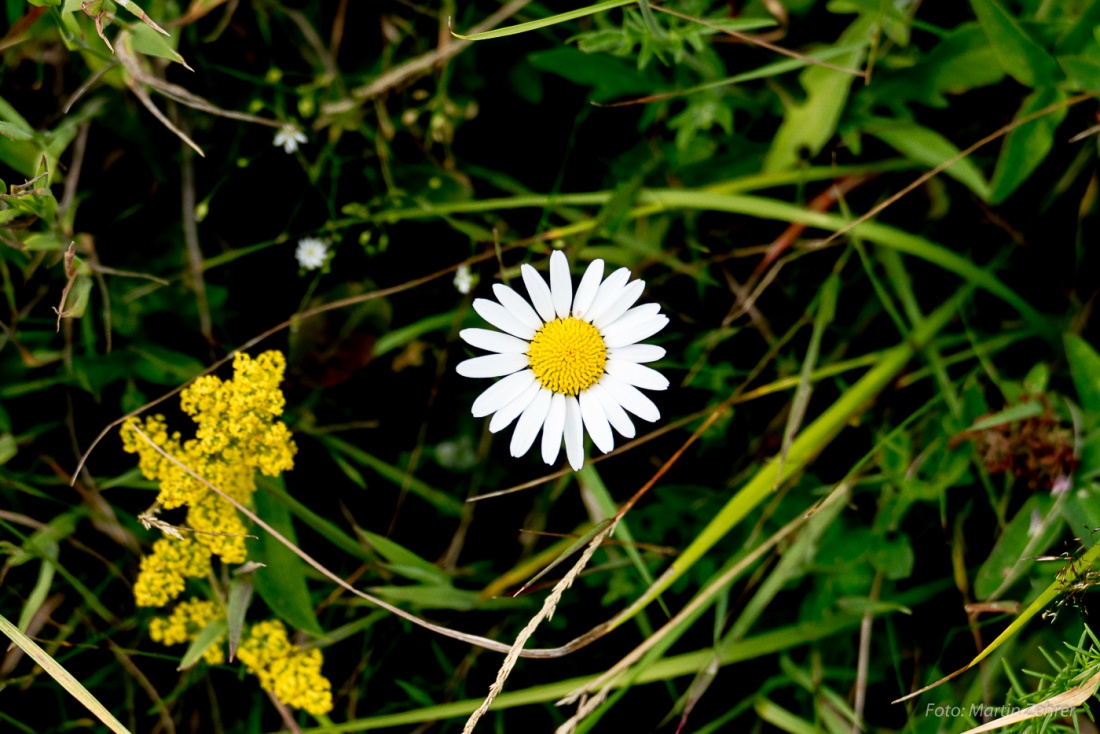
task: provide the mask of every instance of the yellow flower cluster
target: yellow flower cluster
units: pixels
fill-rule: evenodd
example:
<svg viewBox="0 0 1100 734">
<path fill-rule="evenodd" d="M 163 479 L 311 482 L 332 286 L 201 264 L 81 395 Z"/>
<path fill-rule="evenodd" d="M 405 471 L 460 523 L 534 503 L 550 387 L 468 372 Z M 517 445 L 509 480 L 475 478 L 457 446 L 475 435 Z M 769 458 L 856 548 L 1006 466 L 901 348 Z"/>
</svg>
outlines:
<svg viewBox="0 0 1100 734">
<path fill-rule="evenodd" d="M 194 537 L 208 557 L 215 554 L 228 563 L 241 563 L 247 555 L 243 536 L 247 530 L 232 505 L 159 452 L 133 430 L 137 426 L 168 454 L 242 504 L 249 503 L 256 488 L 255 470 L 272 477 L 292 467 L 296 447 L 285 424 L 275 419 L 282 414 L 285 400 L 279 387 L 285 370 L 285 357 L 278 351 L 266 351 L 254 360 L 242 352 L 234 356 L 234 379 L 225 381 L 211 375 L 198 378 L 181 393 L 181 407 L 197 425 L 196 438 L 183 441 L 178 431 L 169 434 L 164 415 L 148 416 L 143 425 L 134 417 L 121 428 L 124 451 L 138 454 L 140 469 L 145 477 L 159 482 L 158 503 L 167 510 L 187 506 L 186 526 L 198 531 Z M 176 597 L 184 589 L 164 563 L 143 561 L 141 573 L 135 586 L 135 596 L 140 606 L 159 606 Z"/>
<path fill-rule="evenodd" d="M 237 657 L 245 663 L 247 670 L 258 677 L 263 688 L 272 693 L 281 701 L 291 707 L 303 709 L 314 715 L 323 715 L 333 708 L 330 682 L 321 673 L 323 658 L 319 649 L 302 650 L 290 641 L 283 623 L 277 620 L 271 620 L 254 624 L 237 651 Z"/>
<path fill-rule="evenodd" d="M 162 607 L 183 592 L 186 578 L 204 577 L 212 571 L 210 552 L 203 546 L 188 538 L 170 540 L 164 537 L 154 544 L 152 553 L 142 558 L 139 575 L 134 587 L 135 600 L 138 606 Z"/>
<path fill-rule="evenodd" d="M 220 610 L 214 602 L 194 598 L 181 602 L 167 618 L 158 617 L 151 620 L 149 628 L 150 638 L 154 641 L 169 646 L 195 640 L 206 626 L 211 622 L 222 617 Z M 215 665 L 224 662 L 225 656 L 222 644 L 223 635 L 219 640 L 209 646 L 202 656 L 208 664 Z"/>
</svg>

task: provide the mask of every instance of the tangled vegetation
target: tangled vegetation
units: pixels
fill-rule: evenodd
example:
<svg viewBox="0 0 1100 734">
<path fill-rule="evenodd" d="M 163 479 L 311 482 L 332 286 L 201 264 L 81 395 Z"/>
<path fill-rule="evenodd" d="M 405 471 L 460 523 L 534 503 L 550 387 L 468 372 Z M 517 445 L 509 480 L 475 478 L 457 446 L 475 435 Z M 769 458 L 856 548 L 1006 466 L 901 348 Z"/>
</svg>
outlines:
<svg viewBox="0 0 1100 734">
<path fill-rule="evenodd" d="M 897 0 L 611 0 L 581 7 L 532 1 L 314 0 L 7 0 L 0 98 L 0 630 L 13 643 L 0 657 L 0 732 L 211 732 L 492 731 L 847 732 L 1088 731 L 1100 675 L 1100 644 L 1086 624 L 1100 547 L 1100 366 L 1095 311 L 1100 267 L 1100 3 L 1095 0 Z"/>
</svg>

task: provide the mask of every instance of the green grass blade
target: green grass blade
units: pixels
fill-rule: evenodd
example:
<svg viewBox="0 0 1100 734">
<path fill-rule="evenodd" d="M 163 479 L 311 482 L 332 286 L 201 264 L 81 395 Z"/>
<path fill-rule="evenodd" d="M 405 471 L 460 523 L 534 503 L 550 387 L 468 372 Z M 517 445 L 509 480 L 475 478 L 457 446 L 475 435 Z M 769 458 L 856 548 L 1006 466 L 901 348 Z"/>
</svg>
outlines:
<svg viewBox="0 0 1100 734">
<path fill-rule="evenodd" d="M 96 717 L 117 734 L 132 734 L 129 730 L 116 719 L 82 684 L 31 639 L 24 634 L 4 616 L 0 614 L 0 631 L 9 638 L 64 688 L 92 712 Z"/>
<path fill-rule="evenodd" d="M 451 30 L 452 35 L 460 39 L 470 41 L 479 41 L 510 36 L 558 24 L 604 11 L 628 5 L 636 4 L 637 0 L 607 0 L 607 1 L 546 18 L 470 35 L 463 35 Z"/>
</svg>

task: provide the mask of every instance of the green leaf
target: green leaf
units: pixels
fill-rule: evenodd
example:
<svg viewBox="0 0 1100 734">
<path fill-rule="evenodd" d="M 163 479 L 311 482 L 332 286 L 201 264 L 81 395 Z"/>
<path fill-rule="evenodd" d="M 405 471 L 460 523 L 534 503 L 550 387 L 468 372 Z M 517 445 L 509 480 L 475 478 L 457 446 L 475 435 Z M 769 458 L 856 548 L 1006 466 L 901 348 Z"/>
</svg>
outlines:
<svg viewBox="0 0 1100 734">
<path fill-rule="evenodd" d="M 574 19 L 588 16 L 603 11 L 634 4 L 637 0 L 608 0 L 604 2 L 545 18 L 476 34 L 463 35 L 451 30 L 452 35 L 463 40 L 478 41 L 509 36 L 566 22 Z"/>
<path fill-rule="evenodd" d="M 563 77 L 578 85 L 593 88 L 591 98 L 596 101 L 604 101 L 623 96 L 649 93 L 656 84 L 632 65 L 606 55 L 588 55 L 574 48 L 562 46 L 546 51 L 529 54 L 528 61 L 537 69 Z"/>
<path fill-rule="evenodd" d="M 1041 403 L 1037 401 L 1028 401 L 1011 406 L 994 414 L 977 421 L 966 430 L 971 431 L 979 431 L 988 429 L 993 427 L 1039 415 L 1044 411 Z"/>
<path fill-rule="evenodd" d="M 931 169 L 958 155 L 959 148 L 940 133 L 910 121 L 898 120 L 876 120 L 865 126 L 865 131 L 881 140 L 908 158 Z M 943 172 L 964 185 L 983 200 L 989 200 L 990 186 L 977 166 L 969 158 L 961 158 Z"/>
<path fill-rule="evenodd" d="M 206 651 L 213 645 L 218 643 L 219 639 L 225 635 L 228 627 L 225 619 L 216 619 L 209 622 L 189 646 L 178 666 L 177 670 L 185 670 L 195 665 Z"/>
<path fill-rule="evenodd" d="M 256 551 L 250 555 L 257 562 L 265 565 L 254 573 L 254 586 L 257 593 L 278 617 L 293 627 L 318 637 L 323 637 L 324 633 L 314 613 L 313 605 L 305 579 L 306 564 L 294 553 L 267 532 L 261 532 Z M 254 494 L 257 515 L 279 532 L 291 543 L 296 543 L 292 519 L 286 507 L 268 495 L 264 485 L 272 484 L 282 491 L 282 478 L 260 477 L 260 490 Z"/>
<path fill-rule="evenodd" d="M 1100 414 L 1100 354 L 1089 344 L 1078 336 L 1067 334 L 1064 338 L 1066 354 L 1078 401 L 1085 410 L 1095 413 Z"/>
<path fill-rule="evenodd" d="M 419 576 L 418 580 L 448 586 L 452 583 L 450 577 L 438 567 L 397 543 L 386 537 L 364 530 L 359 531 L 369 546 L 391 565 L 391 570 L 403 569 L 405 577 L 414 577 Z M 410 571 L 414 571 L 414 575 L 410 576 Z"/>
<path fill-rule="evenodd" d="M 908 536 L 903 535 L 891 540 L 886 540 L 880 536 L 876 536 L 870 552 L 870 559 L 872 566 L 890 580 L 898 580 L 908 578 L 912 573 L 915 562 L 915 555 Z"/>
<path fill-rule="evenodd" d="M 1053 144 L 1055 130 L 1066 114 L 1065 107 L 1060 107 L 1052 112 L 1018 127 L 1007 135 L 992 178 L 990 203 L 1001 203 L 1021 185 L 1047 156 Z M 1065 100 L 1065 94 L 1053 87 L 1045 87 L 1037 90 L 1027 97 L 1014 119 L 1019 119 L 1037 112 L 1051 105 Z"/>
<path fill-rule="evenodd" d="M 13 123 L 0 121 L 0 135 L 16 141 L 26 141 L 34 139 L 34 133 L 25 129 L 21 126 Z"/>
<path fill-rule="evenodd" d="M 1100 61 L 1083 56 L 1069 57 L 1059 57 L 1059 61 L 1075 89 L 1083 91 L 1095 93 L 1100 90 Z"/>
<path fill-rule="evenodd" d="M 17 444 L 13 435 L 7 432 L 0 434 L 0 465 L 1 467 L 17 454 Z"/>
<path fill-rule="evenodd" d="M 227 598 L 227 620 L 229 659 L 233 660 L 240 640 L 246 615 L 250 604 L 254 588 L 252 572 L 239 575 L 230 582 Z"/>
<path fill-rule="evenodd" d="M 800 81 L 807 94 L 803 102 L 790 104 L 765 159 L 764 170 L 771 171 L 792 167 L 799 161 L 803 150 L 813 155 L 819 152 L 834 135 L 841 111 L 846 104 L 851 87 L 857 76 L 850 73 L 814 66 L 801 73 Z M 866 14 L 853 22 L 838 39 L 837 44 L 868 43 L 875 30 L 875 21 Z M 862 63 L 866 46 L 862 45 L 832 63 L 842 67 L 856 69 Z"/>
<path fill-rule="evenodd" d="M 168 59 L 180 64 L 186 68 L 193 71 L 183 58 L 175 49 L 178 39 L 161 35 L 145 24 L 135 24 L 130 28 L 132 48 L 144 54 Z"/>
<path fill-rule="evenodd" d="M 989 556 L 979 569 L 974 582 L 974 592 L 977 599 L 985 600 L 1007 580 L 1017 578 L 1034 562 L 1034 558 L 1043 552 L 1060 537 L 1064 529 L 1061 520 L 1046 522 L 1041 534 L 1035 537 L 1034 518 L 1047 518 L 1054 503 L 1049 494 L 1034 494 L 1028 499 L 1009 523 L 997 541 Z"/>
<path fill-rule="evenodd" d="M 973 9 L 996 54 L 998 60 L 1005 72 L 1027 87 L 1034 87 L 1050 84 L 1062 77 L 1057 62 L 1023 30 L 1014 17 L 1010 14 L 995 0 L 970 0 Z"/>
</svg>

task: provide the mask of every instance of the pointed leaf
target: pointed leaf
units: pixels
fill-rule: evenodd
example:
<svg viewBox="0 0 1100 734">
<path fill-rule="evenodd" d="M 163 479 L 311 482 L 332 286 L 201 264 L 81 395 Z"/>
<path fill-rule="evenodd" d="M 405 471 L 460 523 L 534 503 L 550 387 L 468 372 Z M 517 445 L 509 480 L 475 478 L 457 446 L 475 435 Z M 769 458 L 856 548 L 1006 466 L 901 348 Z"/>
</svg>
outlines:
<svg viewBox="0 0 1100 734">
<path fill-rule="evenodd" d="M 252 559 L 266 566 L 255 571 L 253 583 L 256 591 L 277 616 L 291 626 L 315 636 L 323 637 L 324 633 L 314 614 L 313 605 L 306 583 L 305 574 L 306 565 L 298 556 L 269 534 L 263 532 L 256 543 L 257 551 L 251 554 Z M 269 496 L 263 487 L 269 483 L 281 487 L 282 479 L 262 477 L 260 481 L 260 490 L 254 496 L 257 515 L 270 525 L 292 543 L 296 542 L 292 519 L 286 507 Z"/>
</svg>

